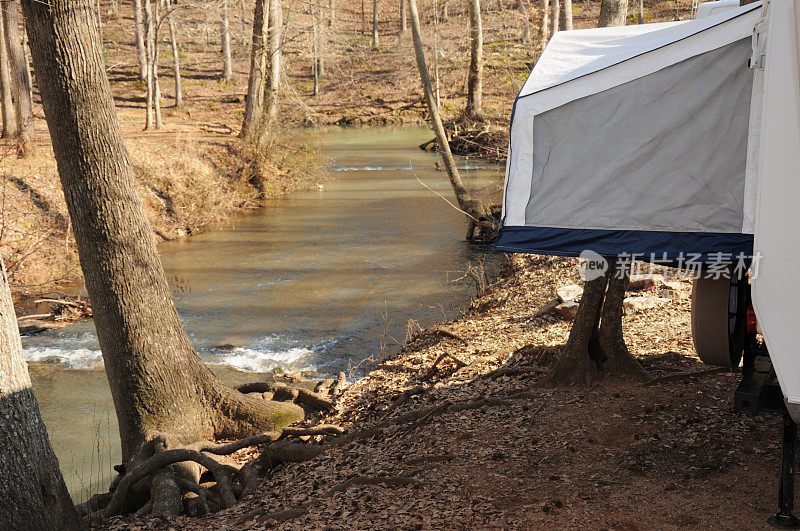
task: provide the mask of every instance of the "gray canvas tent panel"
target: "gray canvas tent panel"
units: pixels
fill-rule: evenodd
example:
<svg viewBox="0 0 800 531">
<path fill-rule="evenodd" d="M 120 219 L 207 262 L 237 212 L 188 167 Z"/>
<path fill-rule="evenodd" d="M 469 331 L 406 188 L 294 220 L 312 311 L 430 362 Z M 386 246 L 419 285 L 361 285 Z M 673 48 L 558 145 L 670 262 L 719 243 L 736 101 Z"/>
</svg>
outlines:
<svg viewBox="0 0 800 531">
<path fill-rule="evenodd" d="M 621 230 L 736 232 L 741 230 L 749 111 L 753 74 L 746 64 L 751 54 L 750 40 L 746 39 L 694 57 L 638 79 L 566 104 L 538 115 L 533 124 L 534 158 L 531 193 L 525 213 L 526 226 Z"/>
<path fill-rule="evenodd" d="M 760 5 L 747 5 L 702 20 L 560 32 L 552 38 L 515 101 L 504 197 L 503 221 L 496 247 L 503 251 L 577 256 L 587 249 L 604 255 L 655 254 L 668 261 L 699 252 L 705 261 L 713 253 L 752 254 L 755 187 L 752 138 L 748 139 L 751 112 L 758 99 L 752 92 L 754 74 L 750 66 L 753 29 L 759 18 Z"/>
</svg>

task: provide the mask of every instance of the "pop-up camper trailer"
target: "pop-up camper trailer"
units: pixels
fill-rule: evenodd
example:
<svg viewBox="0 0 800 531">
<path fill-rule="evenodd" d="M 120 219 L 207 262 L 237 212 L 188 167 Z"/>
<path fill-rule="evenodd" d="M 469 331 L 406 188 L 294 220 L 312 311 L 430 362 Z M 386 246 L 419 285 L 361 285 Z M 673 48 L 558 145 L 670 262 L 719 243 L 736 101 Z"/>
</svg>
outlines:
<svg viewBox="0 0 800 531">
<path fill-rule="evenodd" d="M 708 363 L 742 368 L 742 381 L 735 394 L 736 410 L 753 413 L 771 408 L 785 411 L 780 508 L 774 524 L 798 525 L 791 513 L 796 422 L 800 422 L 800 359 L 795 344 L 800 312 L 800 285 L 788 276 L 800 260 L 800 248 L 790 237 L 800 224 L 800 54 L 800 0 L 769 0 L 740 7 L 727 1 L 699 5 L 697 20 L 560 32 L 551 39 L 517 97 L 512 115 L 502 223 L 496 249 L 503 251 L 578 256 L 587 251 L 684 266 L 689 259 L 706 267 L 745 264 L 732 278 L 701 278 L 694 281 L 692 329 L 699 356 Z M 752 307 L 764 342 L 757 342 Z"/>
</svg>

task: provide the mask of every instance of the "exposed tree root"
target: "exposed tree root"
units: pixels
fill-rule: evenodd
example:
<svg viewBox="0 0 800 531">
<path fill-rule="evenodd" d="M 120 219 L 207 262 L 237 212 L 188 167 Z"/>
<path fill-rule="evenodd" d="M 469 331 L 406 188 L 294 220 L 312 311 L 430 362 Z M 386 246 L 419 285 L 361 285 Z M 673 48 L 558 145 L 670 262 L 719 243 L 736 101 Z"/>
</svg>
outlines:
<svg viewBox="0 0 800 531">
<path fill-rule="evenodd" d="M 333 409 L 334 405 L 332 401 L 319 394 L 300 387 L 294 387 L 284 383 L 274 382 L 253 382 L 240 385 L 236 388 L 239 392 L 244 394 L 253 393 L 273 393 L 272 399 L 278 401 L 291 401 L 299 405 L 314 409 L 327 411 Z"/>
<path fill-rule="evenodd" d="M 316 457 L 329 448 L 376 436 L 392 426 L 401 426 L 405 429 L 415 429 L 429 422 L 438 415 L 487 407 L 512 405 L 516 399 L 530 397 L 480 397 L 460 402 L 447 402 L 435 406 L 413 410 L 389 419 L 391 414 L 411 397 L 426 392 L 424 387 L 415 387 L 404 392 L 387 411 L 380 423 L 362 430 L 345 434 L 341 428 L 332 425 L 286 428 L 222 444 L 205 441 L 196 442 L 181 448 L 167 449 L 164 437 L 155 439 L 152 444 L 154 454 L 121 476 L 112 493 L 94 498 L 85 505 L 86 509 L 95 509 L 83 518 L 86 525 L 132 510 L 139 514 L 173 516 L 183 513 L 200 515 L 231 507 L 256 488 L 260 477 L 282 463 L 307 461 Z M 327 497 L 357 485 L 384 485 L 390 487 L 415 486 L 423 484 L 409 475 L 405 476 L 353 478 L 327 491 Z M 215 457 L 228 455 L 243 448 L 265 444 L 258 458 L 247 463 L 239 469 L 219 462 Z M 259 521 L 280 521 L 304 514 L 316 501 L 298 507 L 259 518 Z M 126 499 L 134 486 L 138 489 L 143 485 L 150 485 L 150 499 L 139 501 L 140 507 L 128 507 Z M 195 463 L 208 471 L 214 479 L 214 483 L 201 483 L 187 473 L 186 463 Z M 320 445 L 289 442 L 287 437 L 327 436 Z"/>
<path fill-rule="evenodd" d="M 467 363 L 463 361 L 454 355 L 448 352 L 446 352 L 437 357 L 426 374 L 422 377 L 422 381 L 426 381 L 430 379 L 435 374 L 439 364 L 445 359 L 449 359 L 453 361 L 456 365 L 456 370 L 467 366 Z"/>
</svg>

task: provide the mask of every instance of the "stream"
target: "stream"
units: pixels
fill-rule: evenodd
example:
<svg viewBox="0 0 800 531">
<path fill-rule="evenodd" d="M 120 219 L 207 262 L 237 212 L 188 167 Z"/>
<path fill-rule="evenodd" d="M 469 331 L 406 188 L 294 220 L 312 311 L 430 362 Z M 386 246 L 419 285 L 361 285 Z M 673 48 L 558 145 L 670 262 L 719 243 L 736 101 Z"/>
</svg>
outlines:
<svg viewBox="0 0 800 531">
<path fill-rule="evenodd" d="M 424 128 L 380 128 L 327 128 L 307 133 L 317 138 L 327 159 L 326 178 L 321 188 L 272 199 L 261 209 L 184 240 L 162 243 L 159 248 L 180 316 L 200 356 L 229 384 L 239 384 L 275 370 L 306 371 L 321 376 L 348 370 L 352 377 L 364 374 L 356 368 L 363 360 L 396 350 L 405 339 L 409 322 L 425 327 L 457 315 L 476 291 L 471 281 L 462 277 L 468 263 L 486 260 L 486 268 L 496 268 L 500 259 L 464 242 L 465 218 L 437 194 L 455 202 L 446 174 L 434 169 L 435 155 L 416 148 L 432 134 Z M 39 406 L 69 489 L 77 503 L 108 488 L 113 465 L 120 462 L 116 420 L 92 320 L 23 338 L 24 354 L 29 363 Z M 500 169 L 459 161 L 467 187 L 498 196 Z"/>
</svg>

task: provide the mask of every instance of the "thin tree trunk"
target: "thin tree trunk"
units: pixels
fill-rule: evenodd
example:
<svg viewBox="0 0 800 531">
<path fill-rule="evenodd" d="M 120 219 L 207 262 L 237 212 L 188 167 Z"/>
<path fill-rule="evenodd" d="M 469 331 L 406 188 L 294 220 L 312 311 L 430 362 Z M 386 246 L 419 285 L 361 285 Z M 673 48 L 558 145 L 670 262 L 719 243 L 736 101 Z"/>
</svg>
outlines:
<svg viewBox="0 0 800 531">
<path fill-rule="evenodd" d="M 177 313 L 140 196 L 113 102 L 97 32 L 88 19 L 87 0 L 24 0 L 25 13 L 31 27 L 33 58 L 51 138 L 88 293 L 93 303 L 94 321 L 119 422 L 123 463 L 127 468 L 153 453 L 156 438 L 167 441 L 167 447 L 224 437 L 235 438 L 281 427 L 304 417 L 297 405 L 250 398 L 224 384 L 205 366 L 193 348 Z"/>
<path fill-rule="evenodd" d="M 2 97 L 2 137 L 6 138 L 10 136 L 15 136 L 17 132 L 11 86 L 11 77 L 9 63 L 8 51 L 3 20 L 4 14 L 4 10 L 0 8 L 0 90 Z"/>
<path fill-rule="evenodd" d="M 480 0 L 469 0 L 470 38 L 470 63 L 467 84 L 467 98 L 466 107 L 464 113 L 465 117 L 472 120 L 483 120 L 482 95 L 483 60 L 483 42 L 482 25 L 480 9 Z"/>
<path fill-rule="evenodd" d="M 378 0 L 373 0 L 373 13 L 372 36 L 372 41 L 373 47 L 377 49 L 379 46 L 379 4 Z"/>
<path fill-rule="evenodd" d="M 406 34 L 408 30 L 407 25 L 407 0 L 399 0 L 400 32 L 401 36 Z"/>
<path fill-rule="evenodd" d="M 34 154 L 32 140 L 34 129 L 32 108 L 31 91 L 22 46 L 19 29 L 19 0 L 9 0 L 1 2 L 4 11 L 5 35 L 9 58 L 18 139 L 17 144 L 17 156 L 22 157 L 29 157 Z"/>
<path fill-rule="evenodd" d="M 445 22 L 449 21 L 449 0 L 443 0 L 441 20 Z"/>
<path fill-rule="evenodd" d="M 485 206 L 478 201 L 473 200 L 470 194 L 465 188 L 455 163 L 437 106 L 424 54 L 419 18 L 417 9 L 416 0 L 408 0 L 411 25 L 416 60 L 423 90 L 428 108 L 432 127 L 436 136 L 437 144 L 444 166 L 454 192 L 459 207 L 467 217 L 469 225 L 466 239 L 473 239 L 475 228 L 479 228 L 483 231 L 491 229 L 481 219 L 485 217 Z"/>
<path fill-rule="evenodd" d="M 30 58 L 28 54 L 28 41 L 27 26 L 23 18 L 22 25 L 22 42 L 23 60 L 25 67 L 26 84 L 28 88 L 28 96 L 32 105 L 33 99 L 33 79 L 30 62 Z"/>
<path fill-rule="evenodd" d="M 329 26 L 333 27 L 336 21 L 336 5 L 335 0 L 329 0 L 329 7 L 330 11 Z"/>
<path fill-rule="evenodd" d="M 155 8 L 153 16 L 152 43 L 152 65 L 153 87 L 153 98 L 155 121 L 155 129 L 163 129 L 161 109 L 161 97 L 160 84 L 158 72 L 158 67 L 159 51 L 158 47 L 159 43 L 159 32 L 161 19 L 160 12 L 161 0 L 153 0 Z"/>
<path fill-rule="evenodd" d="M 221 38 L 221 44 L 223 59 L 223 71 L 222 78 L 226 81 L 230 81 L 233 75 L 232 64 L 230 40 L 229 7 L 229 0 L 222 0 Z"/>
<path fill-rule="evenodd" d="M 519 11 L 522 16 L 523 21 L 523 25 L 522 40 L 523 44 L 529 44 L 531 41 L 531 29 L 530 25 L 529 12 L 527 0 L 517 0 L 517 7 Z"/>
<path fill-rule="evenodd" d="M 251 51 L 251 60 L 244 116 L 240 136 L 245 142 L 254 143 L 258 129 L 265 111 L 264 99 L 267 74 L 267 60 L 265 46 L 265 40 L 268 28 L 268 0 L 255 0 L 254 16 Z"/>
<path fill-rule="evenodd" d="M 551 36 L 556 34 L 560 28 L 560 0 L 551 0 Z"/>
<path fill-rule="evenodd" d="M 133 0 L 134 14 L 135 39 L 137 50 L 137 55 L 139 66 L 139 77 L 141 81 L 147 81 L 147 51 L 145 43 L 145 29 L 143 17 L 143 9 L 142 0 Z"/>
<path fill-rule="evenodd" d="M 628 0 L 601 0 L 601 4 L 598 27 L 620 26 L 625 25 L 627 17 L 627 10 Z"/>
<path fill-rule="evenodd" d="M 282 66 L 282 44 L 283 14 L 281 0 L 269 0 L 268 40 L 269 56 L 268 79 L 266 101 L 267 106 L 265 127 L 261 132 L 260 145 L 263 145 L 267 134 L 277 118 L 279 106 Z"/>
<path fill-rule="evenodd" d="M 572 0 L 561 0 L 561 7 L 562 15 L 560 25 L 561 30 L 573 30 L 573 24 Z"/>
<path fill-rule="evenodd" d="M 153 114 L 155 85 L 154 84 L 154 70 L 153 66 L 154 46 L 154 26 L 153 15 L 150 0 L 143 0 L 146 52 L 146 113 L 145 130 L 149 130 L 154 127 Z"/>
<path fill-rule="evenodd" d="M 638 23 L 643 25 L 644 21 L 644 9 L 643 0 L 639 0 L 639 4 Z"/>
<path fill-rule="evenodd" d="M 539 41 L 542 47 L 546 44 L 549 38 L 549 0 L 540 0 L 541 24 L 539 30 Z"/>
<path fill-rule="evenodd" d="M 312 17 L 312 54 L 313 62 L 312 66 L 313 82 L 313 97 L 319 96 L 319 84 L 320 80 L 319 67 L 320 62 L 319 55 L 319 33 L 317 11 L 314 3 L 310 6 Z"/>
<path fill-rule="evenodd" d="M 183 108 L 183 99 L 181 78 L 179 50 L 172 11 L 172 0 L 165 0 L 165 5 L 167 13 L 167 18 L 170 36 L 173 60 L 174 83 L 175 99 L 175 110 Z"/>
<path fill-rule="evenodd" d="M 80 521 L 61 474 L 58 461 L 52 449 L 45 426 L 41 418 L 23 353 L 9 286 L 3 262 L 0 256 L 0 366 L 0 501 L 0 520 L 4 529 L 34 529 L 39 530 L 80 529 Z"/>
</svg>

